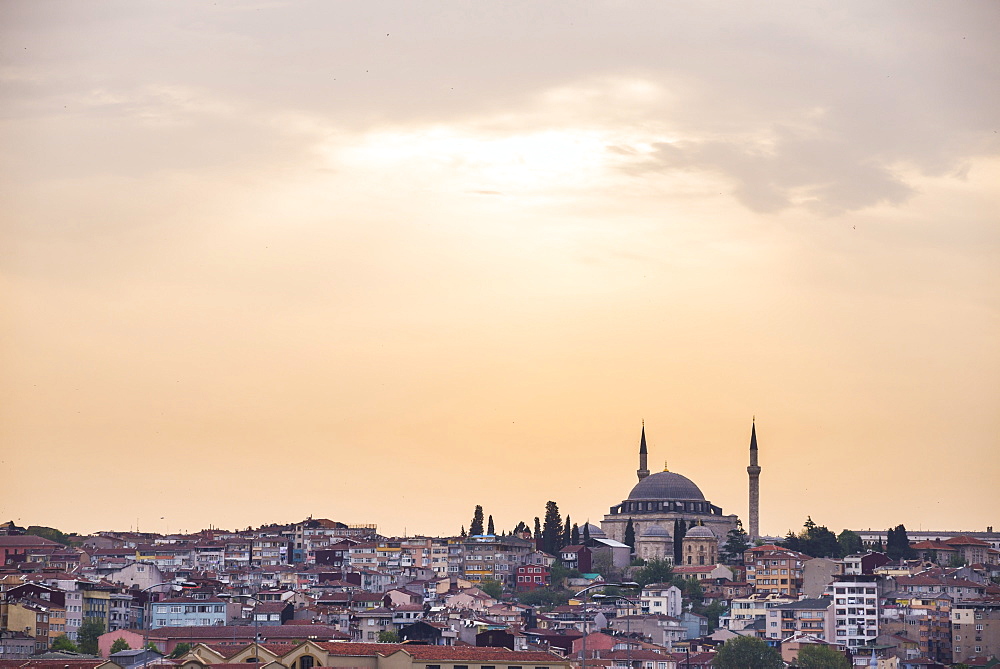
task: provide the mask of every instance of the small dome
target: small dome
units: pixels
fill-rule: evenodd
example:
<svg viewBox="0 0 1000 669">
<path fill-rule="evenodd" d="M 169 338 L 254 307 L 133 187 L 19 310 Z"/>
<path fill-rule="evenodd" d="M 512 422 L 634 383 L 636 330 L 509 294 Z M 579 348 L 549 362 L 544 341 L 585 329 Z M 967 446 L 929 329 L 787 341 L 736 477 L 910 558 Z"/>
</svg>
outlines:
<svg viewBox="0 0 1000 669">
<path fill-rule="evenodd" d="M 642 538 L 663 537 L 670 538 L 670 534 L 662 527 L 656 524 L 648 525 L 642 529 L 640 536 Z"/>
<path fill-rule="evenodd" d="M 599 526 L 589 523 L 585 526 L 589 528 L 589 535 L 593 538 L 607 538 L 607 534 Z M 582 534 L 582 527 L 581 532 Z"/>
<path fill-rule="evenodd" d="M 710 528 L 703 525 L 699 525 L 688 530 L 685 535 L 685 538 L 691 537 L 692 538 L 707 538 L 716 539 L 715 535 Z"/>
<path fill-rule="evenodd" d="M 683 476 L 674 472 L 665 471 L 653 474 L 644 478 L 633 488 L 628 497 L 631 500 L 690 500 L 705 501 L 705 497 L 695 483 Z"/>
</svg>

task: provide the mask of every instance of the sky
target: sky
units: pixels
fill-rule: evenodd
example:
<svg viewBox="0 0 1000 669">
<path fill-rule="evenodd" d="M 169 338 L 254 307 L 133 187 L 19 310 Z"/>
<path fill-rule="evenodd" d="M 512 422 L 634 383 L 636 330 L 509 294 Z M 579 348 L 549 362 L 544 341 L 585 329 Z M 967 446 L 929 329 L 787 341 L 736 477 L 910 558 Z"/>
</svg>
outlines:
<svg viewBox="0 0 1000 669">
<path fill-rule="evenodd" d="M 807 515 L 834 530 L 890 527 L 981 531 L 1000 522 L 1000 46 L 1000 4 L 992 2 L 453 2 L 68 2 L 9 0 L 0 5 L 0 517 L 82 533 L 108 529 L 172 532 L 322 518 L 377 525 L 386 534 L 455 534 L 480 503 L 501 530 L 542 515 L 549 499 L 575 522 L 597 521 L 634 486 L 640 428 L 645 421 L 652 471 L 668 467 L 693 479 L 711 502 L 747 521 L 747 444 L 754 419 L 760 447 L 761 532 L 799 530 Z"/>
</svg>

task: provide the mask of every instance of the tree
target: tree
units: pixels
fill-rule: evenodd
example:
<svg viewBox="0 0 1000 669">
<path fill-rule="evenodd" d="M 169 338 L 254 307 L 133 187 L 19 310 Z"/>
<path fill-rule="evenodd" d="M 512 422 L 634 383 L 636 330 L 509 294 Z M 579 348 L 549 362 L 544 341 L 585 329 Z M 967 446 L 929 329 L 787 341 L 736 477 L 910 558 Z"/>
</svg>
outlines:
<svg viewBox="0 0 1000 669">
<path fill-rule="evenodd" d="M 837 537 L 838 542 L 841 548 L 841 555 L 844 556 L 860 553 L 863 551 L 863 543 L 859 534 L 845 528 Z"/>
<path fill-rule="evenodd" d="M 104 622 L 97 618 L 89 617 L 84 619 L 78 630 L 77 636 L 80 652 L 90 655 L 97 655 L 99 651 L 98 644 L 98 637 L 105 632 L 105 627 Z"/>
<path fill-rule="evenodd" d="M 674 540 L 674 560 L 675 564 L 681 564 L 683 561 L 683 539 L 686 534 L 688 527 L 684 520 L 676 520 L 674 524 L 674 532 L 673 536 Z"/>
<path fill-rule="evenodd" d="M 176 659 L 181 657 L 185 654 L 190 651 L 191 647 L 189 643 L 184 642 L 180 642 L 175 646 L 174 650 L 170 653 L 168 657 L 172 659 Z"/>
<path fill-rule="evenodd" d="M 906 559 L 912 559 L 916 553 L 910 546 L 905 526 L 901 524 L 893 528 L 889 529 L 887 532 L 886 553 L 889 558 L 895 561 Z"/>
<path fill-rule="evenodd" d="M 718 628 L 719 624 L 719 619 L 722 614 L 726 613 L 727 607 L 717 600 L 701 609 L 698 613 L 708 618 L 708 631 L 710 634 Z"/>
<path fill-rule="evenodd" d="M 797 535 L 790 529 L 783 540 L 777 543 L 781 546 L 790 550 L 801 551 L 802 547 L 802 543 L 798 535 Z"/>
<path fill-rule="evenodd" d="M 131 647 L 125 639 L 119 636 L 112 644 L 110 652 L 115 653 L 125 650 L 131 650 Z"/>
<path fill-rule="evenodd" d="M 68 546 L 72 543 L 69 536 L 57 529 L 43 526 L 30 526 L 26 529 L 25 534 L 41 537 Z"/>
<path fill-rule="evenodd" d="M 558 558 L 551 566 L 550 571 L 550 581 L 554 587 L 563 587 L 565 579 L 570 578 L 579 578 L 582 574 L 575 568 L 571 569 L 566 567 Z"/>
<path fill-rule="evenodd" d="M 646 565 L 638 569 L 634 574 L 634 580 L 642 587 L 654 583 L 670 583 L 673 579 L 673 569 L 671 563 L 667 560 L 654 559 L 647 562 Z"/>
<path fill-rule="evenodd" d="M 58 651 L 79 652 L 78 648 L 64 633 L 54 639 L 51 645 L 51 650 Z"/>
<path fill-rule="evenodd" d="M 704 598 L 704 594 L 702 586 L 697 578 L 684 578 L 681 582 L 676 584 L 682 589 L 682 598 L 699 607 Z"/>
<path fill-rule="evenodd" d="M 625 529 L 623 542 L 631 548 L 632 552 L 634 552 L 635 546 L 635 530 L 632 518 L 629 518 Z"/>
<path fill-rule="evenodd" d="M 713 661 L 713 666 L 723 669 L 781 669 L 784 665 L 779 652 L 773 648 L 769 647 L 764 641 L 755 637 L 740 636 L 727 641 L 718 651 Z"/>
<path fill-rule="evenodd" d="M 484 516 L 483 507 L 480 505 L 476 505 L 474 511 L 474 515 L 469 528 L 469 535 L 473 536 L 482 535 L 484 531 Z"/>
<path fill-rule="evenodd" d="M 570 544 L 575 545 L 579 545 L 581 540 L 580 535 L 580 531 L 578 526 L 575 522 L 572 526 L 571 531 Z"/>
<path fill-rule="evenodd" d="M 567 514 L 564 525 L 563 530 L 561 541 L 563 546 L 572 545 L 571 536 L 571 520 L 569 514 Z"/>
<path fill-rule="evenodd" d="M 497 580 L 490 578 L 485 578 L 479 584 L 478 588 L 494 599 L 499 600 L 502 598 L 503 593 L 502 584 Z"/>
<path fill-rule="evenodd" d="M 825 526 L 814 526 L 806 530 L 805 550 L 802 551 L 814 557 L 831 557 L 835 558 L 842 557 L 841 547 L 836 535 Z"/>
<path fill-rule="evenodd" d="M 549 588 L 538 588 L 533 590 L 519 594 L 518 599 L 521 604 L 532 606 L 546 606 L 551 607 L 565 605 L 568 601 L 571 594 L 569 591 L 565 590 Z"/>
<path fill-rule="evenodd" d="M 589 525 L 590 527 L 589 521 L 587 521 L 584 526 L 582 535 L 583 537 L 583 541 L 584 545 L 589 545 L 591 537 L 590 536 Z"/>
<path fill-rule="evenodd" d="M 495 528 L 494 521 L 492 515 L 489 515 L 488 519 L 487 532 L 488 535 L 495 535 Z"/>
<path fill-rule="evenodd" d="M 400 643 L 400 638 L 396 631 L 392 630 L 383 630 L 378 633 L 377 639 L 378 643 L 394 643 L 392 644 Z"/>
<path fill-rule="evenodd" d="M 542 532 L 539 517 L 534 517 L 534 524 L 533 537 L 536 541 L 540 541 L 542 538 Z"/>
<path fill-rule="evenodd" d="M 805 669 L 850 669 L 851 663 L 844 654 L 838 651 L 831 646 L 823 644 L 801 644 L 795 666 Z"/>
<path fill-rule="evenodd" d="M 562 519 L 556 502 L 550 500 L 546 504 L 546 509 L 542 529 L 542 536 L 543 550 L 552 555 L 556 555 L 561 547 Z"/>
<path fill-rule="evenodd" d="M 741 521 L 738 518 L 736 526 L 727 533 L 727 539 L 721 550 L 724 560 L 729 564 L 738 565 L 743 563 L 743 558 L 744 554 L 750 547 L 749 538 L 742 525 Z"/>
<path fill-rule="evenodd" d="M 817 525 L 808 515 L 802 530 L 797 536 L 790 529 L 781 545 L 789 549 L 801 552 L 813 557 L 842 557 L 842 549 L 836 535 L 825 526 Z"/>
<path fill-rule="evenodd" d="M 460 535 L 462 538 L 466 538 L 467 537 L 467 533 L 465 528 L 464 525 L 461 528 L 460 533 Z"/>
</svg>

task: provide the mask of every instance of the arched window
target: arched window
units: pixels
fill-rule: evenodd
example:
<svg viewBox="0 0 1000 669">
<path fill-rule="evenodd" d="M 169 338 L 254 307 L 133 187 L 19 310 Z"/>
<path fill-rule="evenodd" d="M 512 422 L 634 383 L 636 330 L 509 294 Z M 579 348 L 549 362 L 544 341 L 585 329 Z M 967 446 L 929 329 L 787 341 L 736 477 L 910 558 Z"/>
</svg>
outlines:
<svg viewBox="0 0 1000 669">
<path fill-rule="evenodd" d="M 303 655 L 299 660 L 299 665 L 298 669 L 312 669 L 315 665 L 315 660 L 312 656 L 308 655 Z"/>
</svg>

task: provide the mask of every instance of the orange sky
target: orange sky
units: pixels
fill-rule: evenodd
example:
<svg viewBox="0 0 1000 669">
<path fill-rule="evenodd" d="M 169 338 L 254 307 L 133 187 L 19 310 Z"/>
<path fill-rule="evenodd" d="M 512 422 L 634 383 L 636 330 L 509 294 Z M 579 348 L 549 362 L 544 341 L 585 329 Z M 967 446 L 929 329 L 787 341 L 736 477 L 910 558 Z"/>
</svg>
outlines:
<svg viewBox="0 0 1000 669">
<path fill-rule="evenodd" d="M 311 514 L 351 523 L 376 522 L 385 533 L 455 533 L 480 503 L 501 529 L 541 514 L 550 498 L 576 521 L 597 520 L 634 485 L 640 422 L 646 420 L 652 470 L 663 462 L 697 482 L 709 500 L 746 519 L 746 448 L 755 414 L 761 451 L 761 531 L 781 534 L 811 518 L 834 529 L 890 526 L 977 530 L 1000 525 L 1000 236 L 1000 160 L 997 4 L 785 3 L 735 9 L 726 3 L 231 3 L 10 1 L 0 4 L 0 365 L 0 519 L 83 532 L 112 528 L 162 531 L 294 521 Z"/>
</svg>

